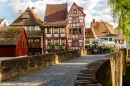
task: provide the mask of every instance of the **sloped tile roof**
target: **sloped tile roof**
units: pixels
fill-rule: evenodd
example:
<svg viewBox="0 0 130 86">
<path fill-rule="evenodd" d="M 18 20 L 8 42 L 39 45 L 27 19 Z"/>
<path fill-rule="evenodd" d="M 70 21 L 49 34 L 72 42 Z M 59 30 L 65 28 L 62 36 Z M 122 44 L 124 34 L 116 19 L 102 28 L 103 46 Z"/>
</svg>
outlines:
<svg viewBox="0 0 130 86">
<path fill-rule="evenodd" d="M 85 32 L 88 32 L 87 36 L 85 33 L 85 38 L 94 38 L 94 36 L 92 32 L 91 28 L 85 28 Z"/>
<path fill-rule="evenodd" d="M 0 32 L 0 45 L 17 45 L 17 43 L 21 35 L 23 28 L 16 28 L 18 29 L 14 28 L 16 29 L 10 28 L 6 29 L 8 28 L 4 29 L 1 29 Z"/>
<path fill-rule="evenodd" d="M 120 40 L 126 40 L 126 38 L 127 37 L 123 36 L 123 32 L 120 28 L 120 30 L 116 29 L 114 29 L 116 35 L 117 35 L 119 36 L 115 37 L 116 41 L 117 39 Z M 118 33 L 119 33 L 119 34 L 118 35 Z"/>
<path fill-rule="evenodd" d="M 14 22 L 9 25 L 12 26 L 26 26 L 39 25 L 42 29 L 42 25 L 43 21 L 42 18 L 40 18 L 37 14 L 32 11 L 33 10 L 28 7 L 25 11 L 25 12 L 22 13 Z M 27 21 L 23 21 L 23 17 L 25 20 L 27 17 L 28 20 Z"/>
<path fill-rule="evenodd" d="M 46 22 L 53 22 L 54 18 L 56 21 L 61 21 L 66 20 L 67 10 L 67 3 L 63 3 L 65 4 L 47 4 L 46 6 L 46 10 L 44 20 Z M 59 11 L 59 13 L 56 12 Z"/>
<path fill-rule="evenodd" d="M 5 19 L 0 19 L 0 25 L 4 20 Z"/>
<path fill-rule="evenodd" d="M 42 37 L 44 33 L 42 32 L 44 31 L 26 31 L 27 38 L 34 37 Z"/>
<path fill-rule="evenodd" d="M 62 21 L 58 21 L 54 22 L 46 22 L 42 25 L 45 27 L 57 27 L 62 26 L 66 26 L 67 24 L 66 20 Z"/>
<path fill-rule="evenodd" d="M 114 36 L 115 34 L 114 30 L 112 25 L 111 25 L 106 22 L 100 21 L 102 22 L 95 22 L 95 25 L 92 21 L 91 24 L 91 25 L 93 28 L 97 37 L 101 37 L 110 36 Z"/>
</svg>

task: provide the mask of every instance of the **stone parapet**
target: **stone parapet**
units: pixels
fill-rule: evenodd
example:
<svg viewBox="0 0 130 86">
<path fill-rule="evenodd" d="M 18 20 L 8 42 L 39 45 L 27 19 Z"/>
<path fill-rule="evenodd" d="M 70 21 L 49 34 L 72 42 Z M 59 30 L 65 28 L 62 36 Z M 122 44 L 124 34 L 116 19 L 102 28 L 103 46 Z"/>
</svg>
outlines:
<svg viewBox="0 0 130 86">
<path fill-rule="evenodd" d="M 67 51 L 60 52 L 47 54 L 42 55 L 38 55 L 23 57 L 13 59 L 9 59 L 0 61 L 0 82 L 22 75 L 33 71 L 39 70 L 39 69 L 54 65 L 61 62 L 71 59 L 81 56 L 84 56 L 88 54 L 91 54 L 91 51 L 93 50 L 89 49 L 87 50 L 86 48 L 85 50 L 81 50 Z"/>
<path fill-rule="evenodd" d="M 122 86 L 122 76 L 126 75 L 125 74 L 126 68 L 126 49 L 122 49 L 122 50 L 112 53 L 112 54 L 105 57 L 95 62 L 94 62 L 87 66 L 86 67 L 85 69 L 80 71 L 76 78 L 75 82 L 75 86 Z"/>
</svg>

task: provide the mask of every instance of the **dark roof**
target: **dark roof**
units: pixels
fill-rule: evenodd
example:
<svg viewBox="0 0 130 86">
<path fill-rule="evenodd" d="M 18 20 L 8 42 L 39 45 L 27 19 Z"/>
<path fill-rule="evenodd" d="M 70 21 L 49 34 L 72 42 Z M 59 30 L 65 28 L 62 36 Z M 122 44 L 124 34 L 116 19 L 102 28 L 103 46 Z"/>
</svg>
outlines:
<svg viewBox="0 0 130 86">
<path fill-rule="evenodd" d="M 124 36 L 123 33 L 122 29 L 118 30 L 119 29 L 114 29 L 116 35 L 117 34 L 119 36 L 115 37 L 116 41 L 117 39 L 120 40 L 124 40 L 122 39 L 126 40 L 125 34 Z"/>
<path fill-rule="evenodd" d="M 17 43 L 21 35 L 23 28 L 19 28 L 15 29 L 12 28 L 8 29 L 4 29 L 0 30 L 0 45 L 17 45 Z"/>
<path fill-rule="evenodd" d="M 43 36 L 44 32 L 43 34 L 43 31 L 26 31 L 27 38 L 35 37 L 39 37 Z"/>
<path fill-rule="evenodd" d="M 37 14 L 32 11 L 33 10 L 28 7 L 25 11 L 25 12 L 22 13 L 14 22 L 9 25 L 12 26 L 26 26 L 31 25 L 29 26 L 35 25 L 39 25 L 42 29 L 42 25 L 43 21 L 42 18 L 40 18 Z M 28 19 L 28 21 L 23 21 L 23 19 Z"/>
<path fill-rule="evenodd" d="M 46 10 L 44 20 L 46 22 L 53 22 L 54 18 L 56 21 L 61 21 L 66 20 L 67 10 L 67 3 L 63 3 L 65 4 L 47 4 L 46 6 Z M 56 12 L 59 11 L 59 13 Z"/>
<path fill-rule="evenodd" d="M 91 24 L 91 25 L 93 28 L 97 37 L 101 37 L 110 36 L 114 36 L 115 34 L 113 27 L 113 26 L 106 22 L 100 21 L 102 22 L 95 22 L 95 25 L 92 21 Z"/>
<path fill-rule="evenodd" d="M 0 19 L 0 25 L 4 20 L 5 19 Z"/>
<path fill-rule="evenodd" d="M 42 25 L 45 27 L 57 27 L 62 26 L 66 26 L 67 24 L 66 20 L 62 21 L 58 21 L 54 22 L 46 22 Z"/>
<path fill-rule="evenodd" d="M 87 36 L 85 33 L 85 38 L 94 38 L 93 32 L 92 32 L 91 28 L 85 28 L 85 32 L 88 32 Z"/>
</svg>

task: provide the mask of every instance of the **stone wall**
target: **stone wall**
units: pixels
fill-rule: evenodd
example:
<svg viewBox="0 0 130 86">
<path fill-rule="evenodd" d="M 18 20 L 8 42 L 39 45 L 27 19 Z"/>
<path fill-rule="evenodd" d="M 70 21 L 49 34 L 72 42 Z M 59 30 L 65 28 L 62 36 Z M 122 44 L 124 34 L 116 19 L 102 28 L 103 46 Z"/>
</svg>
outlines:
<svg viewBox="0 0 130 86">
<path fill-rule="evenodd" d="M 27 73 L 38 70 L 39 69 L 53 65 L 66 60 L 75 58 L 80 56 L 84 56 L 88 54 L 91 54 L 91 50 L 90 49 L 88 50 L 82 50 L 68 51 L 53 53 L 41 55 L 30 56 L 17 58 L 13 59 L 6 60 L 0 61 L 0 82 L 4 81 L 5 80 L 13 78 Z"/>
<path fill-rule="evenodd" d="M 113 53 L 112 54 L 105 57 L 87 66 L 86 67 L 85 69 L 80 71 L 76 78 L 75 82 L 75 86 L 122 86 L 122 76 L 125 75 L 126 65 L 126 50 L 124 49 L 121 50 Z"/>
</svg>

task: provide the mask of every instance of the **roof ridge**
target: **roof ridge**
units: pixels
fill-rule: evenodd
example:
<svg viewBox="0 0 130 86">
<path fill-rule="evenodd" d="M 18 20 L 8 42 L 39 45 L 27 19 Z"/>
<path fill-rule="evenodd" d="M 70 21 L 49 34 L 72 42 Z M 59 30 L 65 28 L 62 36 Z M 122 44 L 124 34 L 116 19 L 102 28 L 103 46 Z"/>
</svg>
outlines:
<svg viewBox="0 0 130 86">
<path fill-rule="evenodd" d="M 110 33 L 111 35 L 111 33 L 106 25 L 104 21 L 103 22 L 103 23 L 107 29 Z"/>
</svg>

